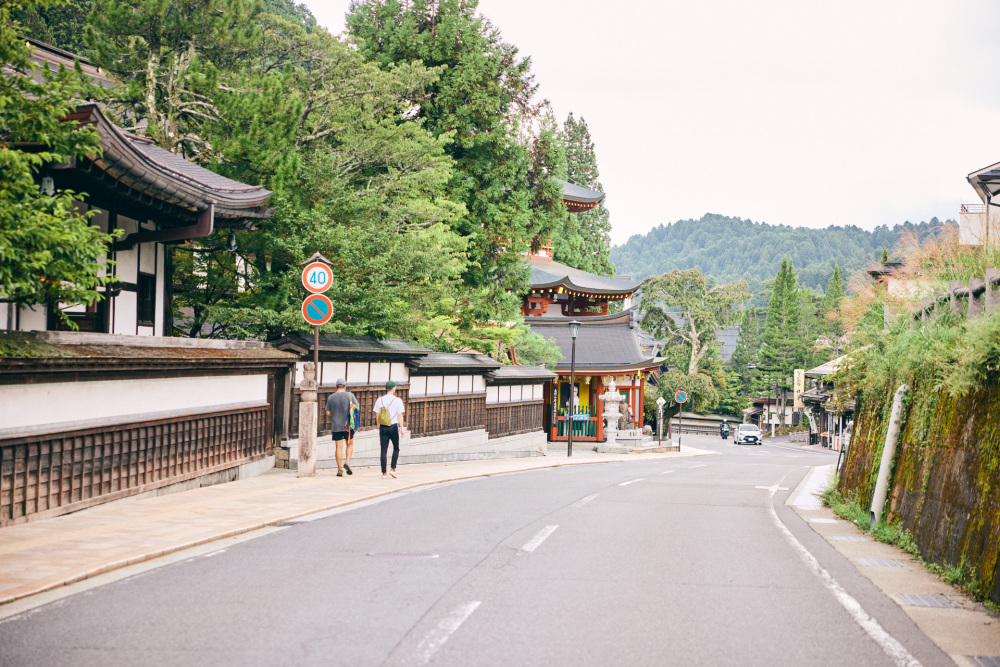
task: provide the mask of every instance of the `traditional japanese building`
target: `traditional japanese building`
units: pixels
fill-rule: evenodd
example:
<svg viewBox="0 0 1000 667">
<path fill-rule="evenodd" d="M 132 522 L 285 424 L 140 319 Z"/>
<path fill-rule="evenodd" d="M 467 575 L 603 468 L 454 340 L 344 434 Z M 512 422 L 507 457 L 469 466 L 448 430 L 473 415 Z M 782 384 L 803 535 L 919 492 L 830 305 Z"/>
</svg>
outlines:
<svg viewBox="0 0 1000 667">
<path fill-rule="evenodd" d="M 574 441 L 600 442 L 604 440 L 603 395 L 613 377 L 618 391 L 627 399 L 620 404 L 636 428 L 642 428 L 647 375 L 661 365 L 662 359 L 644 352 L 633 299 L 640 282 L 624 277 L 605 277 L 567 266 L 553 260 L 550 245 L 543 245 L 538 252 L 529 256 L 528 263 L 531 270 L 531 285 L 522 302 L 522 316 L 532 331 L 556 342 L 564 356 L 554 369 L 558 377 L 545 383 L 546 425 L 550 441 L 567 439 L 567 421 L 574 424 Z M 568 183 L 563 183 L 564 202 L 570 212 L 582 212 L 598 206 L 605 195 Z M 574 319 L 581 323 L 576 343 L 575 370 L 576 408 L 569 417 L 572 341 L 568 323 Z M 619 312 L 612 312 L 611 304 L 621 304 Z"/>
</svg>

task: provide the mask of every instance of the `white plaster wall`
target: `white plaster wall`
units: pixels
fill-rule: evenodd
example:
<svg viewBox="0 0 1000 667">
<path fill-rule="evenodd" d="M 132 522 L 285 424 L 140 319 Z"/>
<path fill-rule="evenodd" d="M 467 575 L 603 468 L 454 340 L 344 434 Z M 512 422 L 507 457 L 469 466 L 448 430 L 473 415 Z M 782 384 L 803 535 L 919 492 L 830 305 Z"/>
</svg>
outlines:
<svg viewBox="0 0 1000 667">
<path fill-rule="evenodd" d="M 426 396 L 438 396 L 443 394 L 443 378 L 440 376 L 427 376 L 427 383 Z"/>
<path fill-rule="evenodd" d="M 139 336 L 155 336 L 155 327 L 143 326 L 138 326 L 136 333 Z"/>
<path fill-rule="evenodd" d="M 0 303 L 0 329 L 7 330 L 8 328 L 8 320 L 10 319 L 11 324 L 10 328 L 12 329 L 16 327 L 16 321 L 11 316 L 11 312 L 13 309 L 13 305 L 8 303 Z"/>
<path fill-rule="evenodd" d="M 499 403 L 499 387 L 493 386 L 487 388 L 487 395 L 486 402 L 489 404 Z"/>
<path fill-rule="evenodd" d="M 339 378 L 347 379 L 347 366 L 346 362 L 322 362 L 324 367 L 324 376 L 325 382 L 332 384 Z"/>
<path fill-rule="evenodd" d="M 444 376 L 443 381 L 443 393 L 446 394 L 451 395 L 459 393 L 459 381 L 458 376 Z"/>
<path fill-rule="evenodd" d="M 137 279 L 138 259 L 138 252 L 139 244 L 128 250 L 116 252 L 115 257 L 116 264 L 115 271 L 119 281 L 134 283 Z M 137 231 L 138 225 L 136 221 L 119 215 L 118 220 L 118 227 L 124 230 L 122 238 Z"/>
<path fill-rule="evenodd" d="M 137 334 L 137 293 L 123 290 L 118 297 L 114 298 L 114 325 L 111 333 L 118 334 L 133 335 Z M 135 278 L 129 279 L 122 278 L 119 273 L 119 279 L 127 281 L 134 281 Z"/>
<path fill-rule="evenodd" d="M 522 385 L 511 385 L 510 388 L 510 402 L 517 402 L 521 401 L 522 393 Z"/>
<path fill-rule="evenodd" d="M 367 384 L 368 380 L 368 368 L 369 364 L 366 362 L 348 362 L 347 367 L 347 375 L 346 379 L 349 384 Z"/>
<path fill-rule="evenodd" d="M 165 286 L 164 257 L 165 250 L 163 244 L 155 243 L 157 266 L 155 306 L 155 320 L 154 335 L 159 336 L 164 336 L 164 319 L 163 315 L 164 311 Z"/>
<path fill-rule="evenodd" d="M 541 384 L 533 385 L 534 389 L 533 394 L 535 400 L 544 400 L 544 385 Z"/>
<path fill-rule="evenodd" d="M 144 243 L 138 244 L 139 250 L 139 255 L 138 270 L 147 274 L 155 274 L 157 267 L 157 243 Z"/>
<path fill-rule="evenodd" d="M 267 399 L 267 375 L 246 376 L 171 378 L 6 385 L 0 386 L 0 429 L 6 430 L 70 422 L 97 420 L 121 420 L 136 415 L 179 410 L 210 409 L 232 404 L 249 402 L 264 403 Z"/>
<path fill-rule="evenodd" d="M 421 397 L 426 396 L 427 378 L 425 377 L 413 377 L 410 383 L 410 387 L 409 396 L 414 397 Z"/>
<path fill-rule="evenodd" d="M 369 381 L 370 384 L 384 384 L 390 380 L 390 363 L 371 363 Z"/>
<path fill-rule="evenodd" d="M 47 328 L 47 311 L 45 306 L 41 305 L 31 307 L 22 306 L 20 310 L 19 321 L 19 329 L 23 331 L 45 331 Z"/>
<path fill-rule="evenodd" d="M 390 379 L 403 383 L 407 382 L 409 379 L 408 370 L 404 363 L 395 362 L 391 364 Z"/>
<path fill-rule="evenodd" d="M 471 394 L 473 386 L 473 376 L 459 376 L 459 393 L 464 394 Z"/>
<path fill-rule="evenodd" d="M 511 386 L 500 386 L 499 389 L 499 401 L 503 403 L 504 402 L 510 402 L 511 394 Z"/>
<path fill-rule="evenodd" d="M 486 387 L 485 378 L 480 375 L 474 376 L 473 389 L 474 393 L 480 393 L 485 392 Z"/>
</svg>

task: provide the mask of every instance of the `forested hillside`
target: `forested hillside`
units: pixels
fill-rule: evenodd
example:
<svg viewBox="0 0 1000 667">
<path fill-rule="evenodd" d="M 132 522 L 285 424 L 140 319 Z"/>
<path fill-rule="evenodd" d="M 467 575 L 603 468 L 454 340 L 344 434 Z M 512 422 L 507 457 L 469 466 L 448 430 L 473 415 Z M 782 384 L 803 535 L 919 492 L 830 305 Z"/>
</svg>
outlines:
<svg viewBox="0 0 1000 667">
<path fill-rule="evenodd" d="M 762 282 L 773 278 L 778 272 L 783 258 L 791 258 L 800 283 L 806 287 L 825 289 L 837 263 L 846 276 L 879 258 L 884 247 L 891 253 L 904 233 L 914 231 L 922 237 L 936 236 L 944 224 L 936 218 L 917 224 L 908 222 L 894 227 L 879 226 L 872 232 L 853 226 L 813 229 L 761 223 L 713 214 L 706 214 L 699 220 L 688 219 L 654 228 L 647 234 L 633 236 L 625 243 L 612 249 L 611 258 L 619 274 L 642 278 L 676 269 L 694 268 L 723 282 L 746 279 L 751 292 L 758 292 Z"/>
</svg>

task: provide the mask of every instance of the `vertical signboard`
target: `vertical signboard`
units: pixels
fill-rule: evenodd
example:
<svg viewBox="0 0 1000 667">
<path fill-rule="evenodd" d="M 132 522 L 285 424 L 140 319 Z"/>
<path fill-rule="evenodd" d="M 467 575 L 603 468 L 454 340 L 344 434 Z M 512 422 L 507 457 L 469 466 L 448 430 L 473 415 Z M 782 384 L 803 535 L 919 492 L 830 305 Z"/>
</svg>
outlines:
<svg viewBox="0 0 1000 667">
<path fill-rule="evenodd" d="M 801 397 L 804 392 L 805 379 L 804 374 L 804 369 L 794 369 L 793 374 L 793 382 L 794 404 L 794 409 L 802 409 L 804 406 Z"/>
</svg>

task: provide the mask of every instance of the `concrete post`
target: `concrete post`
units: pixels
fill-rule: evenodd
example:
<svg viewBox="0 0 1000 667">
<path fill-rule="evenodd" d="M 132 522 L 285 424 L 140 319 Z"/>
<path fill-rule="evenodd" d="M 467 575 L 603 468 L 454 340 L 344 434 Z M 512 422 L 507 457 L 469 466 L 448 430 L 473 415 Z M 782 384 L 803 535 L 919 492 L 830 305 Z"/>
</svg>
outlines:
<svg viewBox="0 0 1000 667">
<path fill-rule="evenodd" d="M 905 384 L 898 387 L 894 395 L 889 422 L 882 452 L 878 475 L 870 509 L 870 524 L 873 528 L 882 518 L 882 514 L 887 496 L 892 463 L 895 452 L 902 414 L 904 398 L 909 391 L 909 387 Z"/>
<path fill-rule="evenodd" d="M 953 280 L 949 284 L 949 294 L 951 314 L 956 318 L 961 317 L 961 302 L 955 291 L 962 287 L 962 282 Z"/>
<path fill-rule="evenodd" d="M 298 477 L 307 477 L 314 476 L 316 472 L 315 446 L 317 435 L 317 388 L 315 363 L 307 361 L 303 366 L 304 378 L 300 385 L 301 391 L 301 398 L 299 406 L 299 440 Z"/>
<path fill-rule="evenodd" d="M 969 295 L 967 316 L 969 320 L 975 319 L 983 314 L 984 292 L 980 291 L 977 296 L 976 292 L 984 288 L 986 281 L 982 279 L 978 279 L 974 278 L 969 280 Z"/>
<path fill-rule="evenodd" d="M 986 283 L 986 290 L 984 294 L 984 302 L 985 312 L 988 314 L 992 313 L 1000 303 L 1000 290 L 997 283 L 1000 279 L 1000 270 L 994 268 L 990 268 L 985 271 Z"/>
</svg>

